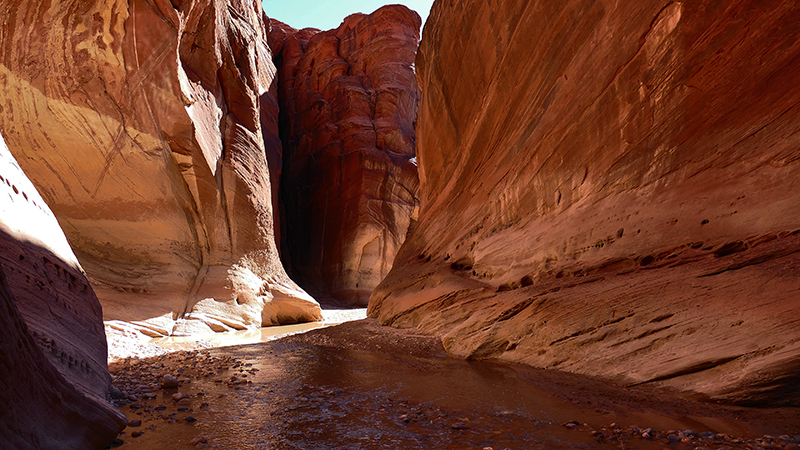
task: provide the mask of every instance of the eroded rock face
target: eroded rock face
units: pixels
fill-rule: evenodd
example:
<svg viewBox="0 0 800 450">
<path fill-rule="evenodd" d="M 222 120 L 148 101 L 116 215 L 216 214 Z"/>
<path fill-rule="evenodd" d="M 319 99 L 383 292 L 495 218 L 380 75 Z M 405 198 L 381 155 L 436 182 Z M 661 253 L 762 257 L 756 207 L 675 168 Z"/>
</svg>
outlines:
<svg viewBox="0 0 800 450">
<path fill-rule="evenodd" d="M 24 174 L 0 137 L 0 343 L 0 433 L 4 449 L 72 449 L 103 448 L 125 425 L 125 416 L 105 400 L 111 381 L 106 362 L 106 344 L 100 304 L 50 209 Z"/>
<path fill-rule="evenodd" d="M 404 6 L 393 5 L 381 8 L 370 15 L 356 14 L 348 17 L 337 29 L 323 32 L 313 29 L 296 30 L 273 19 L 270 41 L 279 70 L 281 115 L 281 126 L 286 158 L 283 177 L 283 196 L 286 212 L 286 242 L 285 259 L 291 261 L 292 276 L 317 295 L 330 296 L 347 303 L 366 305 L 371 292 L 389 270 L 417 207 L 418 180 L 415 159 L 415 126 L 419 97 L 413 66 L 414 57 L 419 39 L 420 17 Z"/>
<path fill-rule="evenodd" d="M 745 1 L 695 2 L 527 1 L 476 2 L 449 0 L 435 3 L 415 62 L 423 94 L 417 131 L 421 186 L 420 222 L 401 249 L 391 273 L 372 295 L 369 312 L 383 323 L 440 335 L 450 355 L 472 358 L 494 358 L 615 379 L 623 383 L 665 385 L 725 401 L 799 404 L 800 324 L 800 92 L 795 85 L 800 76 L 800 4 Z"/>
<path fill-rule="evenodd" d="M 275 70 L 267 44 L 267 28 L 259 5 L 241 0 L 167 1 L 163 0 L 24 2 L 1 0 L 0 5 L 0 123 L 12 151 L 54 211 L 103 304 L 106 318 L 136 321 L 160 317 L 143 325 L 156 333 L 215 331 L 319 319 L 318 304 L 286 276 L 275 245 L 273 207 L 279 172 L 281 153 L 278 136 Z"/>
</svg>

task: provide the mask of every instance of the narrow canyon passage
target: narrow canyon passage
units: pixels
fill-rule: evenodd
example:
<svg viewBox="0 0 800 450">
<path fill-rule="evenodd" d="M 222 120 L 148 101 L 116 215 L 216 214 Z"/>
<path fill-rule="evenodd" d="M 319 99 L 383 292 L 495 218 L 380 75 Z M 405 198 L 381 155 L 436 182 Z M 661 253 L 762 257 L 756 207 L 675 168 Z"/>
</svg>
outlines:
<svg viewBox="0 0 800 450">
<path fill-rule="evenodd" d="M 494 362 L 447 359 L 439 343 L 430 338 L 380 327 L 371 318 L 288 337 L 275 342 L 219 348 L 116 363 L 110 366 L 116 385 L 133 393 L 139 386 L 154 385 L 138 402 L 117 401 L 131 424 L 119 437 L 125 448 L 152 449 L 222 448 L 227 449 L 486 449 L 566 449 L 579 448 L 676 449 L 715 448 L 743 449 L 763 443 L 797 449 L 800 415 L 797 409 L 751 409 L 713 405 L 680 399 L 660 390 L 644 387 L 630 389 L 584 377 Z M 157 389 L 161 375 L 175 373 L 182 383 L 175 388 Z"/>
<path fill-rule="evenodd" d="M 295 28 L 255 0 L 0 0 L 0 310 L 0 450 L 170 449 L 539 449 L 800 450 L 800 88 L 800 1 L 435 0 L 426 16 L 398 4 L 346 16 L 335 29 Z"/>
</svg>

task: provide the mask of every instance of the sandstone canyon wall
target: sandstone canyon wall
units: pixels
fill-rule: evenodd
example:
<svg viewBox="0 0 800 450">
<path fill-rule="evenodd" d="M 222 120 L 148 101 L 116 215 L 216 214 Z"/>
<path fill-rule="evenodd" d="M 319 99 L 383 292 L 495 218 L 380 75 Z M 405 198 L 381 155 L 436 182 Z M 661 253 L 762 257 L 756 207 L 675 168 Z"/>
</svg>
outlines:
<svg viewBox="0 0 800 450">
<path fill-rule="evenodd" d="M 369 14 L 352 14 L 336 29 L 323 32 L 313 29 L 296 30 L 273 19 L 270 42 L 279 72 L 282 138 L 285 152 L 282 192 L 286 215 L 286 247 L 284 255 L 295 279 L 316 296 L 331 297 L 345 303 L 366 305 L 373 289 L 388 272 L 417 208 L 418 181 L 415 157 L 415 126 L 419 97 L 413 64 L 419 38 L 420 16 L 402 5 L 390 5 Z"/>
<path fill-rule="evenodd" d="M 243 0 L 138 0 L 84 1 L 0 0 L 0 126 L 13 153 L 54 211 L 103 304 L 106 318 L 133 321 L 157 318 L 141 325 L 154 334 L 225 330 L 320 319 L 319 305 L 286 276 L 275 244 L 273 211 L 281 161 L 278 121 L 276 73 L 267 44 L 267 25 L 259 4 Z"/>
<path fill-rule="evenodd" d="M 800 3 L 745 0 L 702 2 L 647 1 L 513 0 L 492 1 L 436 0 L 415 62 L 422 93 L 417 139 L 421 189 L 419 222 L 401 249 L 390 273 L 372 295 L 369 312 L 384 324 L 440 335 L 449 354 L 469 358 L 493 358 L 614 379 L 623 383 L 668 386 L 717 400 L 745 403 L 800 404 L 800 96 Z"/>
<path fill-rule="evenodd" d="M 125 425 L 124 415 L 105 400 L 111 381 L 106 364 L 106 345 L 100 304 L 54 216 L 31 182 L 26 177 L 0 137 L 0 344 L 0 449 L 76 449 L 99 448 L 110 442 Z"/>
</svg>

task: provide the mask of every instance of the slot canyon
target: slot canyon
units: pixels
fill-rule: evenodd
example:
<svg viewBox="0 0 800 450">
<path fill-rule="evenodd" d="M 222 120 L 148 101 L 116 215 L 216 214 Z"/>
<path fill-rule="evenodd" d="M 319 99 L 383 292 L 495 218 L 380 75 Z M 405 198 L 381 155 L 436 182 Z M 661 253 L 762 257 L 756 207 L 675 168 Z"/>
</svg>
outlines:
<svg viewBox="0 0 800 450">
<path fill-rule="evenodd" d="M 617 2 L 609 0 L 434 0 L 428 16 L 399 4 L 348 15 L 333 29 L 296 28 L 256 0 L 0 0 L 0 449 L 416 449 L 800 449 L 800 19 L 800 4 L 789 1 L 726 0 Z"/>
</svg>

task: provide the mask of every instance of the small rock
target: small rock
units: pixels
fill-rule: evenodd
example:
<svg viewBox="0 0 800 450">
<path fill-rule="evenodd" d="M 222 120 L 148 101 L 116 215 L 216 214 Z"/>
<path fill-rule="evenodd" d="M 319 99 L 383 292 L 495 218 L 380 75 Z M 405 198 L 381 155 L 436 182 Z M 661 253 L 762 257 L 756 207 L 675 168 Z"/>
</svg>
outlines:
<svg viewBox="0 0 800 450">
<path fill-rule="evenodd" d="M 193 445 L 207 444 L 208 443 L 208 439 L 204 436 L 197 436 L 190 441 L 190 444 Z"/>
<path fill-rule="evenodd" d="M 128 422 L 127 426 L 130 427 L 138 427 L 142 425 L 142 420 L 138 419 L 134 420 L 132 420 Z"/>
<path fill-rule="evenodd" d="M 188 423 L 192 423 L 196 422 L 196 419 L 192 416 L 187 416 L 184 420 Z"/>
<path fill-rule="evenodd" d="M 681 441 L 681 438 L 674 434 L 671 434 L 667 436 L 668 442 L 671 444 L 675 444 Z"/>
<path fill-rule="evenodd" d="M 177 402 L 184 398 L 186 396 L 182 393 L 179 392 L 172 395 L 172 400 Z"/>
<path fill-rule="evenodd" d="M 154 408 L 156 411 L 162 411 L 166 409 L 167 409 L 167 407 L 162 405 L 158 406 Z"/>
<path fill-rule="evenodd" d="M 117 399 L 121 398 L 121 391 L 116 386 L 112 386 L 109 392 L 109 394 L 113 399 Z"/>
<path fill-rule="evenodd" d="M 709 439 L 716 439 L 716 434 L 712 432 L 707 431 L 705 432 L 701 432 L 700 435 L 701 437 Z"/>
<path fill-rule="evenodd" d="M 468 425 L 462 422 L 456 422 L 451 425 L 451 428 L 455 430 L 464 430 L 469 429 Z"/>
<path fill-rule="evenodd" d="M 138 430 L 131 433 L 131 437 L 136 438 L 141 436 L 145 433 L 141 431 L 138 431 Z"/>
<path fill-rule="evenodd" d="M 111 442 L 110 446 L 113 447 L 119 447 L 123 445 L 124 444 L 124 440 L 121 438 L 117 437 Z"/>
<path fill-rule="evenodd" d="M 163 389 L 167 389 L 178 388 L 179 386 L 179 382 L 177 378 L 171 375 L 164 375 L 161 380 L 161 386 Z"/>
<path fill-rule="evenodd" d="M 642 434 L 641 432 L 641 437 L 644 439 L 651 439 L 651 434 L 647 432 L 643 432 Z"/>
<path fill-rule="evenodd" d="M 181 412 L 185 412 L 188 411 L 189 408 L 187 407 L 181 407 L 177 408 L 177 411 Z"/>
</svg>

